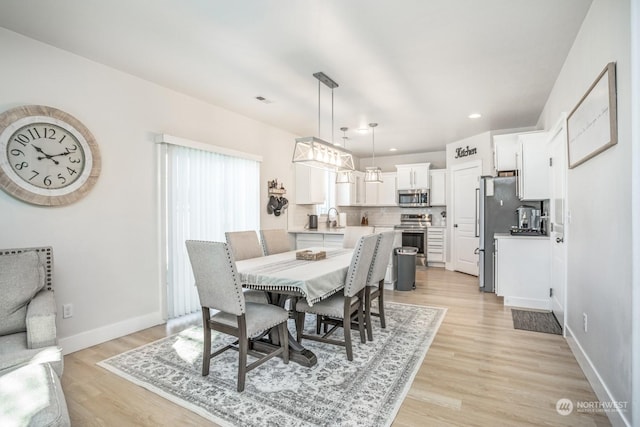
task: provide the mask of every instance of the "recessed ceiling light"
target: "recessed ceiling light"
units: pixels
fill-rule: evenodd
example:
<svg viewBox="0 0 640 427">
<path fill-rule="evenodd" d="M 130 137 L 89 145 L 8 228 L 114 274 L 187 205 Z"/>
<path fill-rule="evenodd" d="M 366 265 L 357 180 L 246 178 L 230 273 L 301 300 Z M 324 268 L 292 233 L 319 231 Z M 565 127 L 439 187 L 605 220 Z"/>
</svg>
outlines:
<svg viewBox="0 0 640 427">
<path fill-rule="evenodd" d="M 468 118 L 473 119 L 477 119 L 482 117 L 482 115 L 478 113 L 473 113 L 469 115 Z"/>
<path fill-rule="evenodd" d="M 362 133 L 366 133 L 368 132 L 368 128 L 360 128 L 356 130 L 358 131 L 356 132 Z"/>
<path fill-rule="evenodd" d="M 391 152 L 397 151 L 397 148 L 390 148 L 389 151 L 393 151 Z"/>
</svg>

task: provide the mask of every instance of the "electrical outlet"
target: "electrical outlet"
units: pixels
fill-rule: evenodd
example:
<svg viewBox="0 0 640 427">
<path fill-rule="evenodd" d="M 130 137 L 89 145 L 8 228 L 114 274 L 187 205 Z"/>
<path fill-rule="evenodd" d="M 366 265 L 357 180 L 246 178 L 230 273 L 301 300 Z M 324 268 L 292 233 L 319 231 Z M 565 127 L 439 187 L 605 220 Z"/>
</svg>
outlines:
<svg viewBox="0 0 640 427">
<path fill-rule="evenodd" d="M 63 307 L 63 318 L 69 318 L 73 316 L 73 305 L 71 304 L 64 304 Z"/>
<path fill-rule="evenodd" d="M 587 332 L 588 330 L 588 317 L 586 313 L 583 313 L 583 328 L 584 332 Z"/>
</svg>

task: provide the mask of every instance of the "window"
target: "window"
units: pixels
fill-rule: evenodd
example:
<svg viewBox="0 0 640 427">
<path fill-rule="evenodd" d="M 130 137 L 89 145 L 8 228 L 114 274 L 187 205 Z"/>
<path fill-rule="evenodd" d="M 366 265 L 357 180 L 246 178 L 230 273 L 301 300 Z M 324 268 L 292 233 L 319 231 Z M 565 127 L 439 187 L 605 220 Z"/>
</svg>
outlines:
<svg viewBox="0 0 640 427">
<path fill-rule="evenodd" d="M 335 182 L 336 178 L 336 172 L 329 171 L 325 171 L 324 177 L 326 185 L 326 194 L 325 203 L 321 205 L 317 205 L 316 213 L 319 215 L 323 214 L 327 214 L 328 210 L 332 207 L 336 207 L 336 186 Z"/>
<path fill-rule="evenodd" d="M 197 148 L 170 143 L 166 145 L 163 168 L 165 195 L 165 226 L 167 301 L 167 317 L 172 318 L 198 311 L 200 306 L 191 268 L 184 241 L 192 239 L 197 240 L 225 241 L 224 233 L 228 231 L 251 230 L 259 230 L 260 222 L 259 200 L 260 164 L 258 160 L 215 152 L 215 147 L 198 145 Z"/>
</svg>

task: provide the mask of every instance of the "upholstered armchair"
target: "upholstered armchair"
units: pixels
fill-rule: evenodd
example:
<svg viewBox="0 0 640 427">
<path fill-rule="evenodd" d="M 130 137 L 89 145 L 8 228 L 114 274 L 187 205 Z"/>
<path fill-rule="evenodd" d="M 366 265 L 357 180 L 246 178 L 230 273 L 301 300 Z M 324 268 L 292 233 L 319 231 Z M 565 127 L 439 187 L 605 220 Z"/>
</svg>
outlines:
<svg viewBox="0 0 640 427">
<path fill-rule="evenodd" d="M 53 254 L 51 247 L 22 249 L 0 250 L 0 291 L 2 295 L 0 302 L 0 370 L 29 361 L 51 362 L 58 376 L 62 375 L 63 367 L 61 349 L 57 347 L 56 324 L 56 307 L 52 287 Z"/>
<path fill-rule="evenodd" d="M 61 348 L 57 346 L 56 323 L 56 307 L 52 287 L 53 256 L 51 247 L 0 250 L 0 402 L 0 420 L 11 425 L 28 425 L 69 426 L 69 417 L 59 378 L 63 370 L 63 360 Z"/>
</svg>

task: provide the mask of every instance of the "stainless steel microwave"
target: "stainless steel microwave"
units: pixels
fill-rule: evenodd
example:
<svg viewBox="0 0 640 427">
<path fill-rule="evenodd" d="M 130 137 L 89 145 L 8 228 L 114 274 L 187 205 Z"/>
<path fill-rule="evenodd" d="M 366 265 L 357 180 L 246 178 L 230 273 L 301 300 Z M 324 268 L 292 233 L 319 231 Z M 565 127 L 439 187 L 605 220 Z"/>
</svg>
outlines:
<svg viewBox="0 0 640 427">
<path fill-rule="evenodd" d="M 425 189 L 418 189 L 416 190 L 398 190 L 398 196 L 397 200 L 400 207 L 429 207 L 430 205 L 429 190 Z"/>
</svg>

